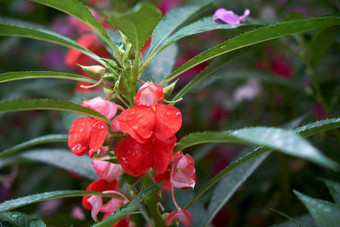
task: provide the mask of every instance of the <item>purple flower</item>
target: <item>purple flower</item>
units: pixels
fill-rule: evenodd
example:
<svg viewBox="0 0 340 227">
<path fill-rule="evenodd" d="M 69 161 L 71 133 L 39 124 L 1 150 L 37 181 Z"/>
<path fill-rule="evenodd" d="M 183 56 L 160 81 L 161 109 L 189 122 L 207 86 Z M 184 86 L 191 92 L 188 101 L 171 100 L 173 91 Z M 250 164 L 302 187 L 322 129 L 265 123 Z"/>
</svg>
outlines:
<svg viewBox="0 0 340 227">
<path fill-rule="evenodd" d="M 223 8 L 220 8 L 214 13 L 213 18 L 216 21 L 222 21 L 228 24 L 232 24 L 234 25 L 242 23 L 240 22 L 245 22 L 246 18 L 250 13 L 250 10 L 248 9 L 245 10 L 243 15 L 241 16 L 239 16 L 232 11 L 227 10 Z"/>
</svg>

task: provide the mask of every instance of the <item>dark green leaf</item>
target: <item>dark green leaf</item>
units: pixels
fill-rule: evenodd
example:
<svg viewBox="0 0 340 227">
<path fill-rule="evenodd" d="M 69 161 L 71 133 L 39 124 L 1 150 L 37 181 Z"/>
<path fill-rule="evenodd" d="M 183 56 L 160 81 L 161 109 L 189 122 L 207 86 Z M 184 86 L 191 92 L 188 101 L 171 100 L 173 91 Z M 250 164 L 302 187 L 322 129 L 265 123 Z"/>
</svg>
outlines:
<svg viewBox="0 0 340 227">
<path fill-rule="evenodd" d="M 131 11 L 119 16 L 115 15 L 110 15 L 108 21 L 113 25 L 119 29 L 128 38 L 135 50 L 139 52 L 142 47 L 147 40 L 151 35 L 153 31 L 161 17 L 161 13 L 155 6 L 146 3 L 142 3 L 137 11 Z"/>
<path fill-rule="evenodd" d="M 11 81 L 27 79 L 42 78 L 47 78 L 66 79 L 80 81 L 87 82 L 93 84 L 97 83 L 98 82 L 94 80 L 80 75 L 68 73 L 59 72 L 45 71 L 22 71 L 20 72 L 11 72 L 0 74 L 0 83 Z"/>
<path fill-rule="evenodd" d="M 338 182 L 336 182 L 324 179 L 325 180 L 323 180 L 327 187 L 329 191 L 332 196 L 334 201 L 336 204 L 340 204 L 340 183 Z"/>
<path fill-rule="evenodd" d="M 271 151 L 271 148 L 262 147 L 258 147 L 232 163 L 220 172 L 215 176 L 196 193 L 194 197 L 184 208 L 187 209 L 199 198 L 209 189 L 222 179 L 226 175 L 235 169 L 249 161 L 267 152 Z M 312 136 L 313 135 L 334 129 L 340 127 L 340 118 L 334 118 L 332 119 L 328 119 L 312 123 L 295 129 L 294 131 L 304 137 Z"/>
<path fill-rule="evenodd" d="M 47 135 L 35 138 L 27 141 L 5 150 L 0 153 L 0 158 L 2 158 L 12 154 L 16 152 L 24 149 L 28 147 L 33 146 L 40 144 L 46 143 L 57 142 L 67 142 L 68 138 L 68 135 L 64 134 L 56 134 L 52 135 Z"/>
<path fill-rule="evenodd" d="M 211 3 L 208 3 L 208 4 L 200 6 L 188 6 L 177 8 L 167 13 L 161 20 L 158 24 L 154 31 L 152 40 L 149 49 L 147 56 L 148 56 L 152 55 L 154 51 L 158 49 L 158 48 L 167 37 L 182 25 L 195 15 L 209 6 L 211 6 Z"/>
<path fill-rule="evenodd" d="M 317 17 L 308 19 L 293 21 L 285 22 L 272 25 L 264 26 L 258 29 L 253 30 L 249 32 L 244 33 L 236 37 L 226 41 L 196 56 L 187 62 L 168 76 L 161 84 L 164 84 L 172 80 L 184 72 L 192 68 L 197 65 L 216 57 L 239 49 L 270 40 L 300 32 L 302 32 L 314 29 L 328 27 L 335 25 L 340 24 L 340 17 Z"/>
<path fill-rule="evenodd" d="M 58 100 L 38 99 L 33 99 L 31 100 L 12 100 L 0 102 L 0 112 L 12 112 L 16 111 L 35 110 L 54 110 L 67 111 L 87 115 L 96 118 L 105 122 L 109 124 L 110 122 L 108 119 L 99 113 L 91 109 L 75 104 L 71 102 Z"/>
<path fill-rule="evenodd" d="M 111 214 L 103 221 L 92 226 L 94 227 L 110 227 L 120 219 L 125 216 L 131 214 L 131 212 L 137 210 L 140 203 L 151 193 L 159 188 L 163 184 L 156 184 L 158 185 L 153 185 L 144 190 L 140 192 L 128 203 L 120 207 Z"/>
<path fill-rule="evenodd" d="M 210 16 L 202 19 L 182 28 L 172 35 L 160 49 L 159 52 L 161 51 L 168 46 L 177 41 L 183 38 L 193 35 L 209 31 L 216 30 L 236 29 L 237 28 L 246 26 L 253 27 L 259 27 L 264 25 L 262 24 L 254 24 L 244 23 L 236 25 L 226 24 L 222 24 L 218 23 L 213 20 L 212 16 Z"/>
<path fill-rule="evenodd" d="M 16 212 L 2 212 L 4 213 L 0 213 L 0 226 L 3 227 L 46 227 L 46 226 L 42 220 L 33 218 L 29 216 L 22 213 Z"/>
<path fill-rule="evenodd" d="M 146 68 L 143 72 L 141 79 L 144 81 L 150 81 L 151 77 L 153 77 L 153 83 L 158 84 L 168 75 L 170 74 L 173 69 L 176 60 L 178 49 L 177 45 L 174 44 L 165 49 L 162 53 L 157 56 Z"/>
<path fill-rule="evenodd" d="M 318 224 L 318 226 L 332 227 L 336 227 L 340 226 L 340 206 L 326 201 L 312 198 L 294 190 L 294 193 L 301 201 L 306 207 L 312 216 Z"/>
<path fill-rule="evenodd" d="M 284 153 L 306 159 L 328 168 L 335 169 L 338 169 L 338 164 L 326 157 L 304 139 L 292 131 L 275 128 L 255 127 L 253 128 L 247 128 L 233 131 L 219 132 L 203 132 L 190 134 L 182 139 L 176 146 L 175 151 L 178 151 L 190 146 L 203 143 L 212 142 L 217 142 L 232 143 L 265 146 L 269 148 L 278 150 Z"/>
<path fill-rule="evenodd" d="M 95 18 L 89 10 L 78 0 L 57 0 L 59 1 L 53 0 L 31 0 L 31 1 L 48 6 L 49 7 L 54 8 L 77 18 L 83 22 L 95 31 L 111 46 L 112 42 L 110 38 L 103 27 Z"/>
<path fill-rule="evenodd" d="M 100 63 L 103 64 L 103 62 L 99 59 L 101 58 L 89 50 L 80 45 L 76 42 L 73 40 L 69 38 L 54 32 L 43 29 L 33 28 L 26 27 L 8 24 L 0 23 L 0 36 L 12 36 L 30 38 L 46 41 L 54 43 L 71 48 L 72 48 L 79 51 L 95 60 Z"/>
<path fill-rule="evenodd" d="M 100 193 L 100 192 L 87 191 L 79 190 L 65 190 L 63 191 L 55 191 L 40 193 L 23 197 L 18 198 L 16 199 L 8 200 L 2 203 L 0 203 L 0 212 L 8 211 L 11 210 L 27 205 L 47 200 L 60 198 L 77 197 L 88 195 L 96 195 L 108 197 L 115 197 L 116 195 Z"/>
<path fill-rule="evenodd" d="M 293 218 L 286 214 L 277 210 L 273 209 L 270 210 L 272 210 L 284 217 L 286 218 L 295 224 L 296 226 L 301 227 L 307 227 L 303 225 Z"/>
</svg>

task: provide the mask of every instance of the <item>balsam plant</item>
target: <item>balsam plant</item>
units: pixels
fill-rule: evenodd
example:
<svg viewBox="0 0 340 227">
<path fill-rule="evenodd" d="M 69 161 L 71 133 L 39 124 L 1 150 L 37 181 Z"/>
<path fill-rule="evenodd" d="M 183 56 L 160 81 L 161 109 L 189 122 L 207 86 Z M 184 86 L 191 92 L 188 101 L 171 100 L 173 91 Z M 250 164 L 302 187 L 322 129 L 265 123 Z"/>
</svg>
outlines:
<svg viewBox="0 0 340 227">
<path fill-rule="evenodd" d="M 13 81 L 40 78 L 66 79 L 90 83 L 80 87 L 84 89 L 99 88 L 104 91 L 105 97 L 93 97 L 88 100 L 84 99 L 81 105 L 68 101 L 45 99 L 26 99 L 4 100 L 0 101 L 0 112 L 10 112 L 30 110 L 58 110 L 85 115 L 74 120 L 67 135 L 44 135 L 0 152 L 2 165 L 9 165 L 30 154 L 31 159 L 43 157 L 43 152 L 36 151 L 17 153 L 22 150 L 35 145 L 54 142 L 68 142 L 68 151 L 52 151 L 47 153 L 49 160 L 42 158 L 42 161 L 74 172 L 93 181 L 85 190 L 64 190 L 50 191 L 9 200 L 0 204 L 0 223 L 19 221 L 18 216 L 28 223 L 45 227 L 44 221 L 12 211 L 16 208 L 51 199 L 82 196 L 82 206 L 90 211 L 95 226 L 143 226 L 146 222 L 151 226 L 167 226 L 180 223 L 186 226 L 195 225 L 209 226 L 215 216 L 240 186 L 268 156 L 272 150 L 307 160 L 331 171 L 339 171 L 339 164 L 326 156 L 304 138 L 332 130 L 337 130 L 340 126 L 340 119 L 331 117 L 332 113 L 316 82 L 317 99 L 321 102 L 329 118 L 296 128 L 296 124 L 290 129 L 270 127 L 248 127 L 235 130 L 191 132 L 178 140 L 175 134 L 181 129 L 184 112 L 175 106 L 181 102 L 187 93 L 200 86 L 202 81 L 218 71 L 230 61 L 249 51 L 252 46 L 286 36 L 294 36 L 299 43 L 304 42 L 302 34 L 317 29 L 323 29 L 340 24 L 340 17 L 332 16 L 304 18 L 269 24 L 247 17 L 251 11 L 245 10 L 244 15 L 240 16 L 224 9 L 219 9 L 213 16 L 211 12 L 215 9 L 211 2 L 205 5 L 180 7 L 168 12 L 163 18 L 161 12 L 152 4 L 142 3 L 124 13 L 119 14 L 108 11 L 103 12 L 104 21 L 99 22 L 87 7 L 78 0 L 31 0 L 35 2 L 59 10 L 76 18 L 86 24 L 97 37 L 91 34 L 87 37 L 98 39 L 106 46 L 108 55 L 100 56 L 77 42 L 63 35 L 44 29 L 21 26 L 0 22 L 0 35 L 31 38 L 51 42 L 71 49 L 97 61 L 95 65 L 78 65 L 86 73 L 82 75 L 61 72 L 43 71 L 11 72 L 0 74 L 0 83 Z M 187 148 L 203 143 L 225 143 L 255 146 L 240 156 L 197 190 L 194 186 L 201 180 L 196 175 L 194 161 L 190 154 L 184 154 Z M 242 27 L 247 30 L 195 56 L 173 71 L 153 69 L 159 67 L 157 58 L 175 46 L 177 41 L 189 36 L 213 30 L 235 30 Z M 180 75 L 200 64 L 206 62 L 210 64 L 178 91 L 176 83 Z M 307 207 L 313 211 L 312 215 L 321 226 L 336 226 L 340 222 L 324 225 L 325 221 L 319 220 L 318 211 L 311 199 L 295 192 Z M 203 216 L 198 215 L 191 207 L 201 199 L 208 191 L 213 193 Z M 175 189 L 194 189 L 194 196 L 185 204 L 175 199 Z M 175 210 L 165 210 L 162 205 L 164 191 L 171 191 L 171 197 L 175 206 Z M 340 213 L 340 206 L 323 202 L 319 213 L 327 213 L 327 209 Z M 315 79 L 309 59 L 305 56 L 307 72 Z M 110 23 L 116 30 L 103 28 L 104 23 Z M 65 163 L 53 163 L 53 158 L 64 159 Z M 150 45 L 146 45 L 148 39 L 152 39 Z M 69 61 L 75 60 L 69 56 Z"/>
</svg>

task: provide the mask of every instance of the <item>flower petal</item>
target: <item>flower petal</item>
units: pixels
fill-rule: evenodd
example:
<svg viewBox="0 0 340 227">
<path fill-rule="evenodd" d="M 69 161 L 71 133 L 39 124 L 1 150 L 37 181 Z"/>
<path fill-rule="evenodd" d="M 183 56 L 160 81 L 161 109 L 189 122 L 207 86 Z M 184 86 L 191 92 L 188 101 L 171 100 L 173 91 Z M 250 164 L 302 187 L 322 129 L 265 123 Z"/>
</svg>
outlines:
<svg viewBox="0 0 340 227">
<path fill-rule="evenodd" d="M 172 224 L 176 224 L 174 223 L 179 222 L 182 224 L 186 226 L 190 226 L 192 224 L 192 220 L 193 220 L 192 216 L 190 212 L 186 210 L 181 210 L 181 209 L 177 211 L 174 211 L 168 214 L 165 221 L 165 224 L 168 226 Z"/>
<path fill-rule="evenodd" d="M 93 124 L 90 137 L 89 146 L 90 150 L 89 151 L 89 155 L 92 159 L 94 152 L 95 152 L 100 149 L 100 148 L 103 144 L 105 140 L 105 138 L 108 133 L 108 128 L 106 124 L 102 121 L 98 120 L 95 120 L 97 121 Z"/>
<path fill-rule="evenodd" d="M 176 138 L 173 134 L 173 136 L 165 140 L 159 140 L 155 138 L 154 137 L 150 144 L 152 159 L 152 167 L 156 172 L 160 172 L 161 173 L 165 172 L 171 159 L 176 141 Z"/>
<path fill-rule="evenodd" d="M 148 144 L 142 144 L 137 142 L 132 136 L 128 136 L 125 138 L 120 140 L 117 144 L 115 150 L 115 155 L 119 160 L 122 167 L 127 173 L 133 176 L 138 177 L 143 176 L 150 169 L 151 165 L 152 155 L 151 157 L 150 149 Z"/>
<path fill-rule="evenodd" d="M 120 127 L 123 132 L 129 134 L 129 135 L 140 143 L 145 143 L 151 136 L 152 135 L 155 123 L 155 114 L 152 108 L 145 106 L 136 106 L 129 109 L 125 110 L 120 114 L 118 118 L 119 124 Z"/>
<path fill-rule="evenodd" d="M 92 126 L 96 120 L 92 118 L 88 117 L 84 117 L 82 118 L 78 118 L 74 120 L 68 134 L 68 145 L 72 153 L 77 154 L 75 155 L 81 156 L 87 153 L 89 149 L 89 145 L 88 142 L 91 134 Z"/>
<path fill-rule="evenodd" d="M 156 122 L 154 130 L 154 134 L 158 139 L 163 140 L 167 139 L 175 134 L 180 128 L 182 124 L 182 116 L 180 111 L 176 107 L 168 105 L 162 104 L 160 104 L 155 106 L 156 110 Z"/>
</svg>

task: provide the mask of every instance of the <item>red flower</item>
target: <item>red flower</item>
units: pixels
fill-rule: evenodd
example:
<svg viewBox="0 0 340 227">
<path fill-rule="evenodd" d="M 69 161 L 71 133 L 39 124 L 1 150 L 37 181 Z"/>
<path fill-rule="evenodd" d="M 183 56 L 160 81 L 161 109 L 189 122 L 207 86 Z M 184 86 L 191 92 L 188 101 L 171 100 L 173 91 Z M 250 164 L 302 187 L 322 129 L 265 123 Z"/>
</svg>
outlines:
<svg viewBox="0 0 340 227">
<path fill-rule="evenodd" d="M 130 175 L 138 177 L 143 175 L 152 167 L 155 171 L 160 172 L 164 172 L 170 162 L 174 146 L 177 138 L 173 136 L 165 140 L 160 140 L 153 137 L 144 144 L 140 143 L 132 138 L 131 136 L 127 136 L 127 137 L 119 141 L 116 146 L 115 151 L 115 155 L 119 160 L 121 164 L 123 169 Z"/>
<path fill-rule="evenodd" d="M 192 224 L 192 220 L 193 220 L 192 216 L 190 212 L 186 210 L 183 210 L 179 209 L 178 211 L 174 211 L 168 214 L 166 218 L 165 223 L 168 226 L 179 222 L 182 224 L 186 226 L 190 226 Z"/>
<path fill-rule="evenodd" d="M 116 180 L 113 181 L 109 184 L 106 180 L 102 179 L 98 179 L 90 184 L 86 189 L 88 191 L 92 191 L 101 192 L 105 191 L 112 190 L 116 191 L 118 188 L 118 181 Z M 88 199 L 92 196 L 83 196 L 82 201 L 82 203 L 83 207 L 89 210 L 90 210 L 93 208 L 91 204 L 88 201 Z M 104 197 L 102 197 L 102 201 L 104 201 Z"/>
<path fill-rule="evenodd" d="M 138 106 L 138 105 L 153 106 L 157 104 L 161 104 L 163 101 L 164 96 L 163 92 L 163 88 L 159 85 L 150 83 L 151 82 L 147 82 L 141 87 L 139 91 L 136 95 L 134 99 L 135 104 Z"/>
<path fill-rule="evenodd" d="M 82 118 L 78 118 L 74 120 L 72 125 L 68 134 L 69 139 L 68 140 L 68 145 L 71 151 L 76 155 L 81 156 L 89 152 L 89 156 L 92 158 L 94 153 L 104 144 L 105 138 L 108 133 L 108 128 L 104 122 L 90 117 L 84 117 Z"/>
</svg>

